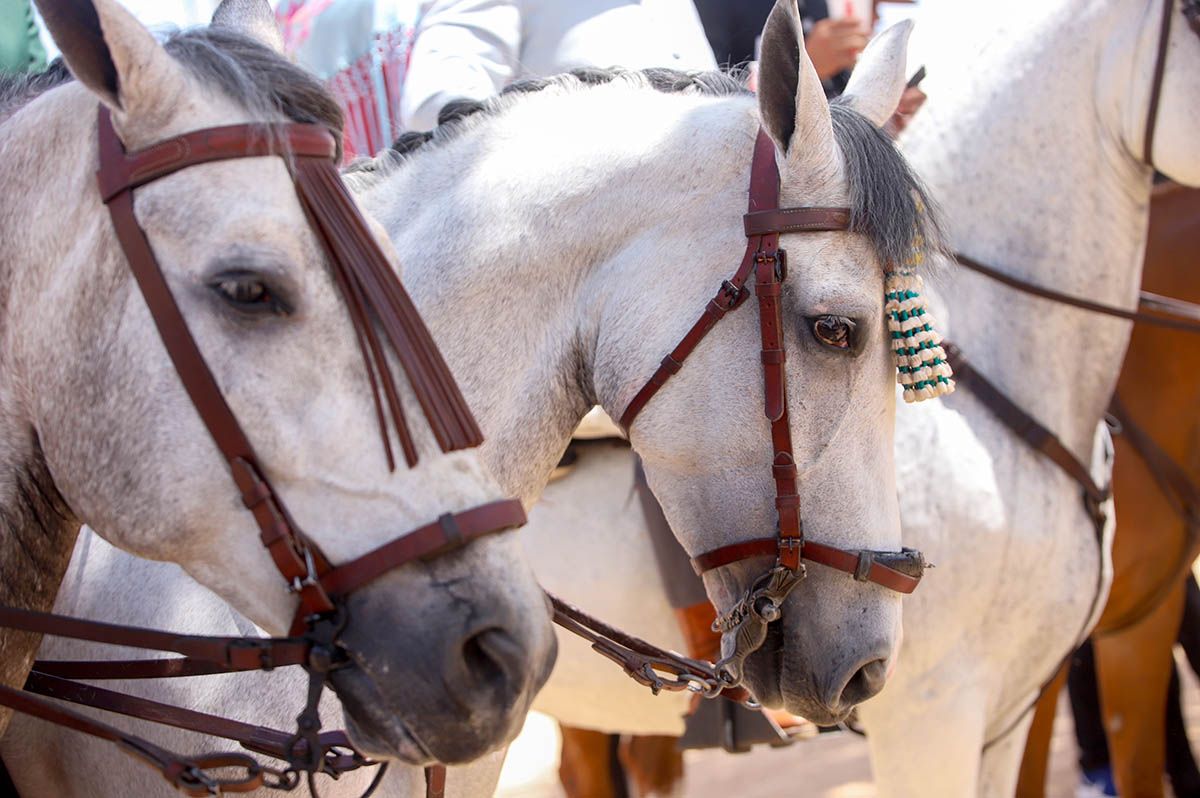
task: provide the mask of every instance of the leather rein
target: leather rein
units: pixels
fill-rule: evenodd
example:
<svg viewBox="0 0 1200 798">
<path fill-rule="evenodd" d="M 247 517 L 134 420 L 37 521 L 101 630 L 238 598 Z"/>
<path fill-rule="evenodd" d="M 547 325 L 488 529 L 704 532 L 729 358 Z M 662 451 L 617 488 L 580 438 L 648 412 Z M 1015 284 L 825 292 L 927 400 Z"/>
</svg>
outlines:
<svg viewBox="0 0 1200 798">
<path fill-rule="evenodd" d="M 780 247 L 780 234 L 850 230 L 851 213 L 848 208 L 817 207 L 779 208 L 780 181 L 773 140 L 761 129 L 757 137 L 751 169 L 749 205 L 744 221 L 747 244 L 740 266 L 709 302 L 700 317 L 625 408 L 619 423 L 628 432 L 642 409 L 661 390 L 710 331 L 728 313 L 740 307 L 750 295 L 749 280 L 754 277 L 754 292 L 758 300 L 765 415 L 769 421 L 778 523 L 775 535 L 736 543 L 702 553 L 692 560 L 698 574 L 745 560 L 774 557 L 774 565 L 758 578 L 731 609 L 717 618 L 713 630 L 723 632 L 734 643 L 714 668 L 723 688 L 736 688 L 743 682 L 743 660 L 764 644 L 768 623 L 780 619 L 782 603 L 805 575 L 805 560 L 849 573 L 858 581 L 871 582 L 901 593 L 911 593 L 920 581 L 926 564 L 920 553 L 910 549 L 894 552 L 843 549 L 807 539 L 803 533 L 796 461 L 794 456 L 787 404 L 782 289 L 788 275 L 787 252 Z"/>
<path fill-rule="evenodd" d="M 181 654 L 171 659 L 94 662 L 36 662 L 24 691 L 0 685 L 0 705 L 109 740 L 159 770 L 169 783 L 192 796 L 247 791 L 265 787 L 292 791 L 305 775 L 315 796 L 314 774 L 338 775 L 374 763 L 354 751 L 343 732 L 321 733 L 317 702 L 332 671 L 353 665 L 338 639 L 348 621 L 345 596 L 395 568 L 457 549 L 478 538 L 524 525 L 526 513 L 518 500 L 498 501 L 443 516 L 350 562 L 334 565 L 300 529 L 266 475 L 188 328 L 149 243 L 134 214 L 134 189 L 193 165 L 241 158 L 275 156 L 284 159 L 301 203 L 328 258 L 354 327 L 371 383 L 382 441 L 390 468 L 394 468 L 388 420 L 410 466 L 418 459 L 387 362 L 386 347 L 397 355 L 443 452 L 478 446 L 483 436 L 429 333 L 336 170 L 337 141 L 326 128 L 310 124 L 238 125 L 194 131 L 131 153 L 120 142 L 106 108 L 98 114 L 99 187 L 122 250 L 154 320 L 161 339 L 196 410 L 226 462 L 244 504 L 260 529 L 260 538 L 298 604 L 289 638 L 201 637 L 114 625 L 0 606 L 0 626 L 36 633 Z M 303 667 L 309 674 L 307 700 L 294 732 L 277 731 L 116 693 L 71 680 L 169 677 L 270 669 L 291 665 Z M 269 767 L 240 752 L 184 757 L 32 694 L 36 693 L 230 739 L 252 751 L 284 761 L 284 768 Z M 441 766 L 427 771 L 431 796 L 445 783 Z M 385 766 L 381 766 L 367 794 L 379 784 Z"/>
</svg>

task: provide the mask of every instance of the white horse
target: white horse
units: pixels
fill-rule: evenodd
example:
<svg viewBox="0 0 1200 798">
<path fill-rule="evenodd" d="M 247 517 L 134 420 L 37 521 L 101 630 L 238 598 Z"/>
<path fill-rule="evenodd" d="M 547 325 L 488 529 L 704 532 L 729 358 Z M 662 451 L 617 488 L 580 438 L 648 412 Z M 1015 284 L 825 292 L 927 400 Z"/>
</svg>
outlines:
<svg viewBox="0 0 1200 798">
<path fill-rule="evenodd" d="M 947 403 L 902 407 L 897 418 L 897 479 L 906 545 L 918 546 L 937 566 L 906 604 L 904 641 L 894 676 L 880 695 L 861 706 L 881 796 L 1012 795 L 1031 705 L 1042 685 L 1095 619 L 1108 585 L 1108 537 L 1099 543 L 1075 483 L 1001 424 L 969 391 L 960 389 Z M 1137 304 L 1151 175 L 1141 156 L 1163 4 L 1157 0 L 1031 2 L 1006 8 L 997 24 L 981 25 L 975 8 L 931 7 L 924 16 L 938 25 L 926 31 L 929 99 L 901 143 L 947 214 L 952 242 L 965 253 L 1039 285 L 1126 307 Z M 1105 485 L 1108 457 L 1098 428 L 1123 357 L 1129 325 L 1020 294 L 957 268 L 940 283 L 949 334 L 978 368 L 1068 445 Z M 1175 5 L 1153 153 L 1154 166 L 1182 183 L 1200 183 L 1200 153 L 1194 133 L 1200 123 L 1200 46 Z M 623 721 L 564 702 L 548 709 L 570 724 L 603 730 L 677 732 L 680 721 L 657 700 L 632 696 Z M 608 677 L 598 664 L 590 674 L 575 649 L 563 645 L 554 675 L 534 706 L 545 709 L 545 696 L 588 695 Z M 610 535 L 636 535 L 644 522 L 620 512 L 624 494 L 617 487 L 608 492 Z M 537 570 L 578 544 L 569 534 L 533 558 Z M 583 458 L 571 479 L 584 480 L 591 465 Z M 630 581 L 607 586 L 616 594 L 639 587 Z M 611 621 L 636 627 L 639 618 L 616 615 Z M 617 561 L 592 566 L 617 572 Z M 584 593 L 565 594 L 586 605 Z"/>
<path fill-rule="evenodd" d="M 141 557 L 173 561 L 271 634 L 286 633 L 297 603 L 262 544 L 228 468 L 187 395 L 141 299 L 96 186 L 98 109 L 105 105 L 126 148 L 135 149 L 196 129 L 255 121 L 304 120 L 340 129 L 339 110 L 315 79 L 241 37 L 218 32 L 181 38 L 164 47 L 115 1 L 43 2 L 39 6 L 78 82 L 54 86 L 54 76 L 8 85 L 0 130 L 4 192 L 0 225 L 6 252 L 0 274 L 0 602 L 48 611 L 82 522 L 95 526 L 114 544 Z M 389 474 L 358 340 L 282 158 L 266 157 L 190 167 L 137 190 L 137 218 L 233 412 L 252 440 L 266 475 L 303 528 L 334 564 L 351 560 L 434 518 L 505 496 L 473 451 L 442 456 L 412 396 L 405 395 L 421 457 L 418 469 Z M 359 665 L 337 671 L 342 699 L 359 709 L 348 717 L 386 753 L 428 757 L 422 744 L 450 760 L 470 758 L 512 737 L 553 662 L 554 645 L 543 597 L 511 534 L 488 539 L 435 561 L 396 569 L 347 597 L 350 620 L 341 639 Z M 20 687 L 37 645 L 36 636 L 1 630 L 3 683 Z M 397 702 L 393 681 L 420 687 L 425 703 Z M 442 674 L 454 668 L 476 676 L 448 685 Z M 127 583 L 133 601 L 160 601 Z M 382 631 L 405 629 L 404 645 Z"/>
<path fill-rule="evenodd" d="M 1200 44 L 1175 3 L 1158 0 L 1072 0 L 1051 4 L 1030 0 L 1009 6 L 985 27 L 949 7 L 929 37 L 939 48 L 928 57 L 928 102 L 902 140 L 903 148 L 947 212 L 952 243 L 963 253 L 1032 283 L 1122 307 L 1136 306 L 1145 241 L 1152 171 L 1141 155 L 1163 12 L 1173 15 L 1151 162 L 1155 168 L 1186 185 L 1200 184 Z M 936 446 L 948 456 L 919 471 L 898 457 L 902 515 L 906 541 L 926 549 L 938 574 L 906 607 L 904 648 L 888 690 L 862 708 L 880 795 L 1012 795 L 1033 703 L 1040 689 L 1095 621 L 1108 589 L 1108 538 L 1101 547 L 1075 481 L 1009 431 L 970 391 L 962 390 L 943 407 L 903 408 L 898 417 L 897 451 Z M 1028 296 L 961 269 L 941 293 L 948 306 L 947 333 L 985 375 L 1061 439 L 1107 485 L 1108 470 L 1097 436 L 1128 342 L 1129 324 Z"/>
<path fill-rule="evenodd" d="M 604 72 L 527 85 L 435 133 L 431 142 L 394 164 L 388 158 L 360 177 L 361 201 L 387 227 L 405 266 L 405 279 L 488 435 L 481 452 L 502 485 L 530 502 L 540 494 L 578 419 L 597 401 L 617 414 L 740 261 L 745 241 L 741 226 L 754 133 L 763 124 L 777 144 L 785 205 L 853 204 L 864 234 L 836 233 L 783 237 L 790 254 L 788 305 L 789 390 L 807 534 L 840 546 L 899 548 L 891 455 L 894 382 L 883 318 L 883 253 L 909 252 L 922 220 L 905 165 L 871 126 L 886 120 L 901 93 L 907 28 L 898 29 L 867 55 L 850 99 L 869 121 L 842 107 L 836 129 L 811 63 L 803 52 L 795 3 L 784 1 L 773 15 L 760 76 L 759 103 L 724 77 Z M 676 529 L 691 551 L 700 552 L 775 528 L 771 456 L 761 405 L 758 322 L 752 311 L 731 315 L 711 333 L 684 369 L 637 420 L 633 441 Z M 784 606 L 786 628 L 771 656 L 752 671 L 756 688 L 811 714 L 836 717 L 879 688 L 898 641 L 899 598 L 883 589 L 815 568 Z M 733 567 L 712 586 L 719 603 L 728 608 L 756 573 Z M 848 348 L 825 347 L 813 331 L 819 320 L 848 334 Z M 36 751 L 53 746 L 28 723 L 21 734 Z M 872 200 L 891 204 L 897 217 L 872 218 Z M 258 708 L 278 707 L 278 694 L 263 692 Z M 87 615 L 82 596 L 62 598 Z"/>
</svg>

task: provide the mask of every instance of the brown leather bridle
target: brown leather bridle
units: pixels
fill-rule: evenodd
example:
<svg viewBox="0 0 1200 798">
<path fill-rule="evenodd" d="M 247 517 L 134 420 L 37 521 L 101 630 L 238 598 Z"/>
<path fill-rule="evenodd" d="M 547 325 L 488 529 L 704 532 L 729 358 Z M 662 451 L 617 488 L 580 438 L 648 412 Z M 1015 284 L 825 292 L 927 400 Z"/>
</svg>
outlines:
<svg viewBox="0 0 1200 798">
<path fill-rule="evenodd" d="M 909 548 L 894 552 L 844 549 L 806 539 L 803 530 L 786 394 L 786 360 L 782 307 L 782 287 L 788 275 L 786 251 L 779 247 L 780 234 L 850 230 L 851 209 L 835 207 L 779 208 L 780 181 L 773 140 L 761 129 L 757 136 L 751 168 L 748 211 L 743 219 L 748 244 L 739 268 L 708 303 L 701 316 L 627 406 L 619 421 L 627 433 L 643 408 L 658 393 L 710 331 L 729 312 L 737 309 L 749 296 L 748 280 L 754 275 L 754 291 L 758 299 L 765 414 L 770 424 L 778 526 L 774 536 L 739 542 L 702 553 L 692 560 L 698 574 L 748 559 L 774 556 L 775 564 L 752 584 L 738 603 L 717 619 L 713 630 L 733 635 L 733 646 L 716 667 L 726 687 L 742 684 L 744 659 L 764 644 L 767 624 L 780 618 L 782 602 L 806 574 L 802 559 L 852 574 L 857 581 L 872 582 L 902 594 L 914 591 L 926 567 L 922 554 Z"/>
<path fill-rule="evenodd" d="M 284 159 L 301 203 L 326 254 L 352 320 L 370 380 L 385 454 L 394 469 L 388 417 L 410 466 L 418 460 L 377 328 L 401 363 L 442 451 L 477 447 L 483 436 L 430 334 L 335 169 L 337 142 L 327 128 L 306 124 L 245 124 L 194 131 L 128 154 L 113 127 L 108 110 L 101 107 L 98 117 L 100 194 L 109 211 L 119 243 L 186 392 L 228 466 L 244 503 L 260 530 L 260 539 L 298 603 L 290 638 L 205 638 L 117 626 L 0 606 L 0 625 L 24 631 L 181 653 L 183 658 L 92 663 L 36 663 L 26 690 L 234 739 L 248 748 L 286 761 L 286 769 L 271 769 L 240 753 L 185 758 L 23 691 L 0 686 L 0 704 L 112 741 L 159 769 L 171 784 L 194 795 L 249 791 L 264 786 L 292 790 L 306 773 L 311 787 L 314 773 L 338 774 L 371 763 L 353 751 L 343 733 L 321 733 L 317 703 L 332 671 L 352 665 L 338 639 L 348 620 L 344 600 L 349 594 L 393 569 L 457 549 L 479 538 L 523 525 L 527 519 L 519 500 L 501 500 L 442 517 L 349 562 L 334 566 L 297 525 L 263 471 L 250 442 L 223 395 L 187 325 L 134 212 L 134 189 L 186 168 L 215 161 L 270 156 Z M 308 697 L 294 734 L 237 723 L 75 683 L 68 679 L 141 678 L 270 669 L 295 663 L 309 671 Z M 234 777 L 219 776 L 211 769 L 241 769 Z M 430 778 L 432 791 L 445 777 L 436 771 Z"/>
</svg>

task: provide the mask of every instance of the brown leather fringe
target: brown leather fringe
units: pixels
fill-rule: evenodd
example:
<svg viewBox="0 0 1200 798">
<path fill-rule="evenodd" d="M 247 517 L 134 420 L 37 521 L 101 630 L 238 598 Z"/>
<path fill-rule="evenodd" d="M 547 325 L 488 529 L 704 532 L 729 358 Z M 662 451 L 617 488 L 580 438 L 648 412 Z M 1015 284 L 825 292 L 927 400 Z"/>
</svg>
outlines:
<svg viewBox="0 0 1200 798">
<path fill-rule="evenodd" d="M 415 465 L 417 456 L 383 347 L 373 324 L 378 323 L 401 363 L 442 451 L 451 451 L 478 446 L 484 438 L 449 369 L 418 312 L 379 246 L 331 160 L 303 157 L 295 159 L 295 181 L 298 194 L 333 264 L 335 281 L 345 299 L 367 367 L 389 467 L 395 468 L 385 417 L 390 415 L 409 466 Z M 387 415 L 380 394 L 380 386 L 386 399 Z"/>
</svg>

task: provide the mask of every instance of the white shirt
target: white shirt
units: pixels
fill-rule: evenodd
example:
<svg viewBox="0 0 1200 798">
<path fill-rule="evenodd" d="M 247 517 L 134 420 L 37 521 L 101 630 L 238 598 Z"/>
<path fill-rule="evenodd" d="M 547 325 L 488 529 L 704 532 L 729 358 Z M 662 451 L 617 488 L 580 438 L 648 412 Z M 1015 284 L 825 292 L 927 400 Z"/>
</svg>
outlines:
<svg viewBox="0 0 1200 798">
<path fill-rule="evenodd" d="M 412 53 L 401 99 L 401 120 L 407 129 L 428 130 L 435 126 L 438 112 L 449 101 L 456 98 L 481 99 L 522 78 L 547 76 L 583 66 L 642 68 L 657 66 L 689 70 L 714 70 L 717 65 L 691 0 L 434 0 L 422 19 Z"/>
</svg>

